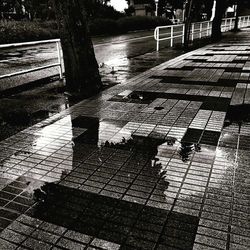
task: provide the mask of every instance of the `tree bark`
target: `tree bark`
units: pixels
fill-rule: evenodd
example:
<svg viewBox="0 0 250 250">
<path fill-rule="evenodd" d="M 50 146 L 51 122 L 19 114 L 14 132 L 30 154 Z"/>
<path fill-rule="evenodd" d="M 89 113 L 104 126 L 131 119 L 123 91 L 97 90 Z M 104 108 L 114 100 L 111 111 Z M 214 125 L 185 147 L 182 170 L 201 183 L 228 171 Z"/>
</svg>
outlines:
<svg viewBox="0 0 250 250">
<path fill-rule="evenodd" d="M 226 4 L 225 5 L 225 0 L 216 0 L 216 5 L 215 16 L 212 25 L 212 33 L 211 37 L 212 41 L 218 41 L 220 40 L 222 36 L 221 27 L 223 15 L 225 14 Z"/>
<path fill-rule="evenodd" d="M 54 0 L 54 7 L 59 28 L 62 47 L 65 67 L 66 87 L 68 92 L 69 92 L 74 96 L 82 96 L 87 97 L 95 94 L 99 92 L 102 86 L 102 84 L 92 42 L 89 33 L 87 21 L 87 15 L 84 4 L 84 1 L 76 0 Z"/>
<path fill-rule="evenodd" d="M 188 50 L 189 42 L 190 33 L 192 17 L 191 16 L 192 7 L 193 3 L 193 0 L 189 0 L 186 2 L 185 9 L 185 22 L 184 39 L 184 49 L 187 50 Z"/>
<path fill-rule="evenodd" d="M 237 2 L 237 6 L 235 19 L 235 23 L 233 31 L 236 32 L 238 32 L 240 30 L 239 27 L 239 14 L 241 10 L 241 6 L 242 8 L 241 4 L 241 0 L 238 0 Z"/>
</svg>

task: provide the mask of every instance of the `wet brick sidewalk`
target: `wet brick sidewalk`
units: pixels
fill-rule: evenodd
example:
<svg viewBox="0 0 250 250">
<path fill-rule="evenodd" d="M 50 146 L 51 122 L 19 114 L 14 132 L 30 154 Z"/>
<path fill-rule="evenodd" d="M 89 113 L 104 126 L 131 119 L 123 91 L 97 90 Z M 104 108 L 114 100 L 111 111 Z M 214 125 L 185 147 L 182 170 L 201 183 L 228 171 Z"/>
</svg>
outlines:
<svg viewBox="0 0 250 250">
<path fill-rule="evenodd" d="M 0 142 L 1 183 L 0 188 L 0 239 L 1 249 L 165 249 L 250 249 L 249 203 L 250 117 L 249 103 L 250 99 L 250 46 L 248 29 L 234 37 L 230 36 L 221 43 L 207 46 L 162 64 L 131 79 L 125 84 L 115 86 L 90 99 L 83 101 Z"/>
</svg>

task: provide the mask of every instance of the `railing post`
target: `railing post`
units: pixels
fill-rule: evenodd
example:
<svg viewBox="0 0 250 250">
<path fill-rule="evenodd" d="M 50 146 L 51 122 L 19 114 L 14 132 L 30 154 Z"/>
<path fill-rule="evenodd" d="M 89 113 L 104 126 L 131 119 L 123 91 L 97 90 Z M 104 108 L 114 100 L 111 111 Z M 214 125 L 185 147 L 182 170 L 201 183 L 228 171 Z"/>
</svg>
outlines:
<svg viewBox="0 0 250 250">
<path fill-rule="evenodd" d="M 185 36 L 185 25 L 183 23 L 183 27 L 182 40 L 182 44 L 184 44 L 185 40 L 184 42 Z"/>
<path fill-rule="evenodd" d="M 191 34 L 192 32 L 191 39 L 193 42 L 194 38 L 194 23 L 192 23 Z"/>
<path fill-rule="evenodd" d="M 232 18 L 230 18 L 230 22 L 229 27 L 230 31 L 232 28 Z"/>
<path fill-rule="evenodd" d="M 156 39 L 157 43 L 156 47 L 157 53 L 159 50 L 159 41 L 160 43 L 159 38 L 159 28 L 156 28 Z"/>
<path fill-rule="evenodd" d="M 199 36 L 201 40 L 202 36 L 202 21 L 200 24 L 200 36 Z"/>
<path fill-rule="evenodd" d="M 209 36 L 209 32 L 210 24 L 208 20 L 207 25 L 207 38 Z"/>
<path fill-rule="evenodd" d="M 60 41 L 58 41 L 56 42 L 57 46 L 58 60 L 59 65 L 58 68 L 59 66 L 59 70 L 60 80 L 64 79 L 63 78 L 63 74 L 62 63 L 62 58 L 60 45 Z"/>
<path fill-rule="evenodd" d="M 170 46 L 173 47 L 174 40 L 173 35 L 174 37 L 173 27 L 175 26 L 171 26 L 171 42 Z"/>
</svg>

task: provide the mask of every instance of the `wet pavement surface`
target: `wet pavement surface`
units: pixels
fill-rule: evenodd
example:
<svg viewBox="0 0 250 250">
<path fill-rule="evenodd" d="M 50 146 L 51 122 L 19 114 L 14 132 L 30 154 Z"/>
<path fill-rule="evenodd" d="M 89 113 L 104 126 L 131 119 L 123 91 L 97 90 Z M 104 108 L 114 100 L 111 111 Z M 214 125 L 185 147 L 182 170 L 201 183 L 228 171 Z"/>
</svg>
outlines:
<svg viewBox="0 0 250 250">
<path fill-rule="evenodd" d="M 249 29 L 234 35 L 230 35 L 221 42 L 187 53 L 144 72 L 121 84 L 104 91 L 97 96 L 80 102 L 45 119 L 0 142 L 0 203 L 1 207 L 0 220 L 0 242 L 2 249 L 181 249 L 250 249 L 249 205 L 250 119 L 249 103 L 250 52 Z"/>
</svg>

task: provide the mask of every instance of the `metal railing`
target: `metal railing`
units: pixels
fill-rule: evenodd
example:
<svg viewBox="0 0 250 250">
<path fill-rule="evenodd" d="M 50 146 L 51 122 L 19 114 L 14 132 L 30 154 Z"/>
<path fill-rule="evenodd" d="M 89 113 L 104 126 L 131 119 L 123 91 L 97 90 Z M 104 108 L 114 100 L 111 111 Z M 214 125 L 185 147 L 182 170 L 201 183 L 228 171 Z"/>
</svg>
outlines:
<svg viewBox="0 0 250 250">
<path fill-rule="evenodd" d="M 183 45 L 184 41 L 185 25 L 183 24 L 177 24 L 179 25 L 175 25 L 161 26 L 157 27 L 154 32 L 154 38 L 156 41 L 156 50 L 159 51 L 160 47 L 160 42 L 169 40 L 170 42 L 170 46 L 173 47 L 174 43 L 177 39 L 178 38 L 181 38 L 181 42 Z M 205 22 L 200 22 L 192 23 L 190 32 L 191 40 L 192 41 L 195 39 L 200 39 L 203 37 L 208 37 L 211 35 L 212 31 L 212 21 L 203 21 Z M 224 18 L 222 21 L 221 29 L 223 33 L 224 32 L 231 30 L 234 28 L 235 21 L 235 17 L 232 18 Z M 243 16 L 239 17 L 239 22 L 238 27 L 241 28 L 246 27 L 250 25 L 250 16 Z M 180 43 L 180 39 L 178 41 Z"/>
<path fill-rule="evenodd" d="M 63 61 L 62 57 L 61 44 L 60 39 L 51 39 L 53 40 L 48 40 L 29 42 L 21 43 L 17 43 L 2 45 L 0 45 L 0 49 L 9 49 L 19 47 L 26 47 L 38 45 L 47 44 L 53 43 L 56 44 L 57 54 L 58 62 L 56 63 L 50 64 L 43 66 L 33 68 L 16 72 L 11 73 L 3 75 L 0 75 L 0 79 L 2 79 L 12 77 L 29 73 L 37 71 L 54 67 L 58 67 L 59 75 L 61 80 L 63 77 Z"/>
</svg>

